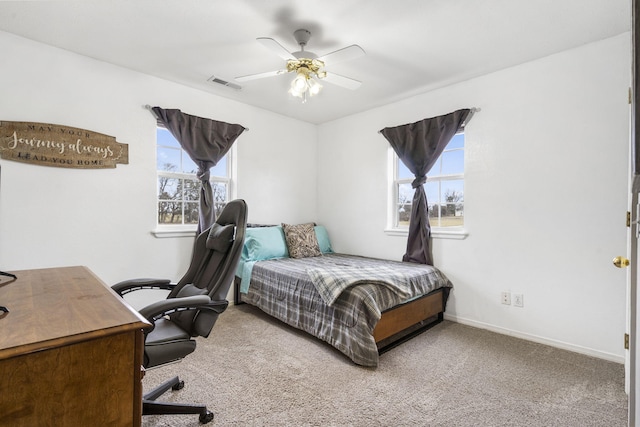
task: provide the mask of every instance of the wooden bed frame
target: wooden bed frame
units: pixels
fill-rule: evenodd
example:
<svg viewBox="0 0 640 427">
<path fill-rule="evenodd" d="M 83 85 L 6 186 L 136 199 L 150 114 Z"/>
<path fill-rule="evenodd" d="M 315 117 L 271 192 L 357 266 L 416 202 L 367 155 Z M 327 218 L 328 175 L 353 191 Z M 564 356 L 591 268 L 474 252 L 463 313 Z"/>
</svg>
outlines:
<svg viewBox="0 0 640 427">
<path fill-rule="evenodd" d="M 440 288 L 428 294 L 384 311 L 373 332 L 374 339 L 377 344 L 379 355 L 431 328 L 442 321 L 446 303 L 446 299 L 448 298 L 449 288 Z"/>
<path fill-rule="evenodd" d="M 373 332 L 374 339 L 378 348 L 378 353 L 381 354 L 429 329 L 442 321 L 446 303 L 450 288 L 440 288 L 430 293 L 384 311 Z M 242 300 L 240 289 L 240 280 L 236 275 L 234 286 L 234 305 L 245 304 Z"/>
</svg>

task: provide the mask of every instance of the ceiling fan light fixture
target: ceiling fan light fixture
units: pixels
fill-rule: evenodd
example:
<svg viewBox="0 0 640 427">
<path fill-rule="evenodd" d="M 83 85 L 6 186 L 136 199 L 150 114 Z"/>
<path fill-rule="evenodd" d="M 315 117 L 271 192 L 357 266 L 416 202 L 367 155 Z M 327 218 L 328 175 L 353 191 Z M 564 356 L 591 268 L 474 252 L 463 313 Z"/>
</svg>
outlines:
<svg viewBox="0 0 640 427">
<path fill-rule="evenodd" d="M 322 85 L 312 78 L 312 70 L 306 67 L 302 66 L 295 70 L 296 72 L 296 77 L 292 80 L 289 91 L 291 95 L 301 98 L 304 104 L 307 100 L 307 94 L 313 96 L 319 93 L 322 87 Z"/>
<path fill-rule="evenodd" d="M 353 90 L 358 88 L 362 82 L 353 79 L 335 74 L 328 75 L 324 69 L 326 60 L 332 63 L 356 58 L 365 54 L 364 50 L 359 45 L 352 45 L 321 56 L 304 49 L 311 36 L 310 30 L 302 29 L 294 31 L 294 36 L 301 50 L 295 52 L 290 52 L 274 39 L 266 37 L 261 37 L 256 40 L 286 61 L 286 69 L 236 77 L 237 82 L 243 82 L 261 78 L 275 76 L 286 73 L 295 73 L 295 77 L 291 82 L 288 92 L 293 96 L 301 98 L 303 103 L 307 101 L 307 97 L 317 95 L 322 88 L 320 81 L 326 78 L 329 83 Z"/>
<path fill-rule="evenodd" d="M 322 88 L 322 85 L 315 80 L 311 78 L 310 78 L 308 82 L 309 92 L 310 95 L 313 96 L 319 93 Z"/>
<path fill-rule="evenodd" d="M 308 82 L 307 81 L 309 77 L 304 72 L 298 71 L 297 75 L 296 76 L 291 83 L 291 89 L 292 91 L 301 93 L 307 90 L 308 86 Z"/>
</svg>

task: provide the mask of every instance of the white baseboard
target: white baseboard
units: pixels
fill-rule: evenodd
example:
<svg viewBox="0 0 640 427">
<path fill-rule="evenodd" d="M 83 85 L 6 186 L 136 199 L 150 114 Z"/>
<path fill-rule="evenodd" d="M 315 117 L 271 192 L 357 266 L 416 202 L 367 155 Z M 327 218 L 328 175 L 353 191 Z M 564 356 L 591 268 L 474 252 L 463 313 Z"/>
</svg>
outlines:
<svg viewBox="0 0 640 427">
<path fill-rule="evenodd" d="M 560 341 L 550 339 L 509 329 L 448 314 L 444 312 L 444 319 L 474 327 L 487 330 L 501 334 L 510 336 L 570 351 L 622 364 L 625 364 L 625 357 L 618 355 L 605 352 Z"/>
</svg>

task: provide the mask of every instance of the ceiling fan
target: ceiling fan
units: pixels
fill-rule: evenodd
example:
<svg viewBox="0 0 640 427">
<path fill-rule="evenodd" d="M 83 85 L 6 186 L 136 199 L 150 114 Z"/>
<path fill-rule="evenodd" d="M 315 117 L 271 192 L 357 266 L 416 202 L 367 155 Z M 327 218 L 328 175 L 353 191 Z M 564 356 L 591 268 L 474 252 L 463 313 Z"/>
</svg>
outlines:
<svg viewBox="0 0 640 427">
<path fill-rule="evenodd" d="M 237 77 L 235 81 L 242 82 L 293 72 L 297 74 L 292 82 L 289 93 L 302 99 L 303 104 L 307 99 L 307 95 L 312 96 L 318 93 L 322 87 L 318 80 L 322 80 L 348 89 L 355 90 L 361 85 L 360 81 L 333 73 L 325 71 L 325 64 L 334 64 L 342 61 L 356 58 L 365 54 L 364 50 L 358 45 L 352 45 L 321 56 L 309 51 L 305 51 L 305 47 L 311 36 L 310 30 L 298 29 L 293 34 L 301 50 L 294 52 L 290 52 L 274 39 L 265 37 L 257 38 L 257 41 L 287 61 L 284 69 Z"/>
</svg>

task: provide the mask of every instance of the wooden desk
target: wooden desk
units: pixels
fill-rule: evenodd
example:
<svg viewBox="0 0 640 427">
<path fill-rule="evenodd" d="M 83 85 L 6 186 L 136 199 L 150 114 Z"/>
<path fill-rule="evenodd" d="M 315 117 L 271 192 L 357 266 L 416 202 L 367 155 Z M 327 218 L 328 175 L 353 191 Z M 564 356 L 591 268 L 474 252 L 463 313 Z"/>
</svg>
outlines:
<svg viewBox="0 0 640 427">
<path fill-rule="evenodd" d="M 141 370 L 144 344 L 143 329 L 150 325 L 86 267 L 68 267 L 34 270 L 14 271 L 18 279 L 10 283 L 11 278 L 0 278 L 0 304 L 11 311 L 0 318 L 0 426 L 140 426 L 142 409 Z"/>
</svg>

